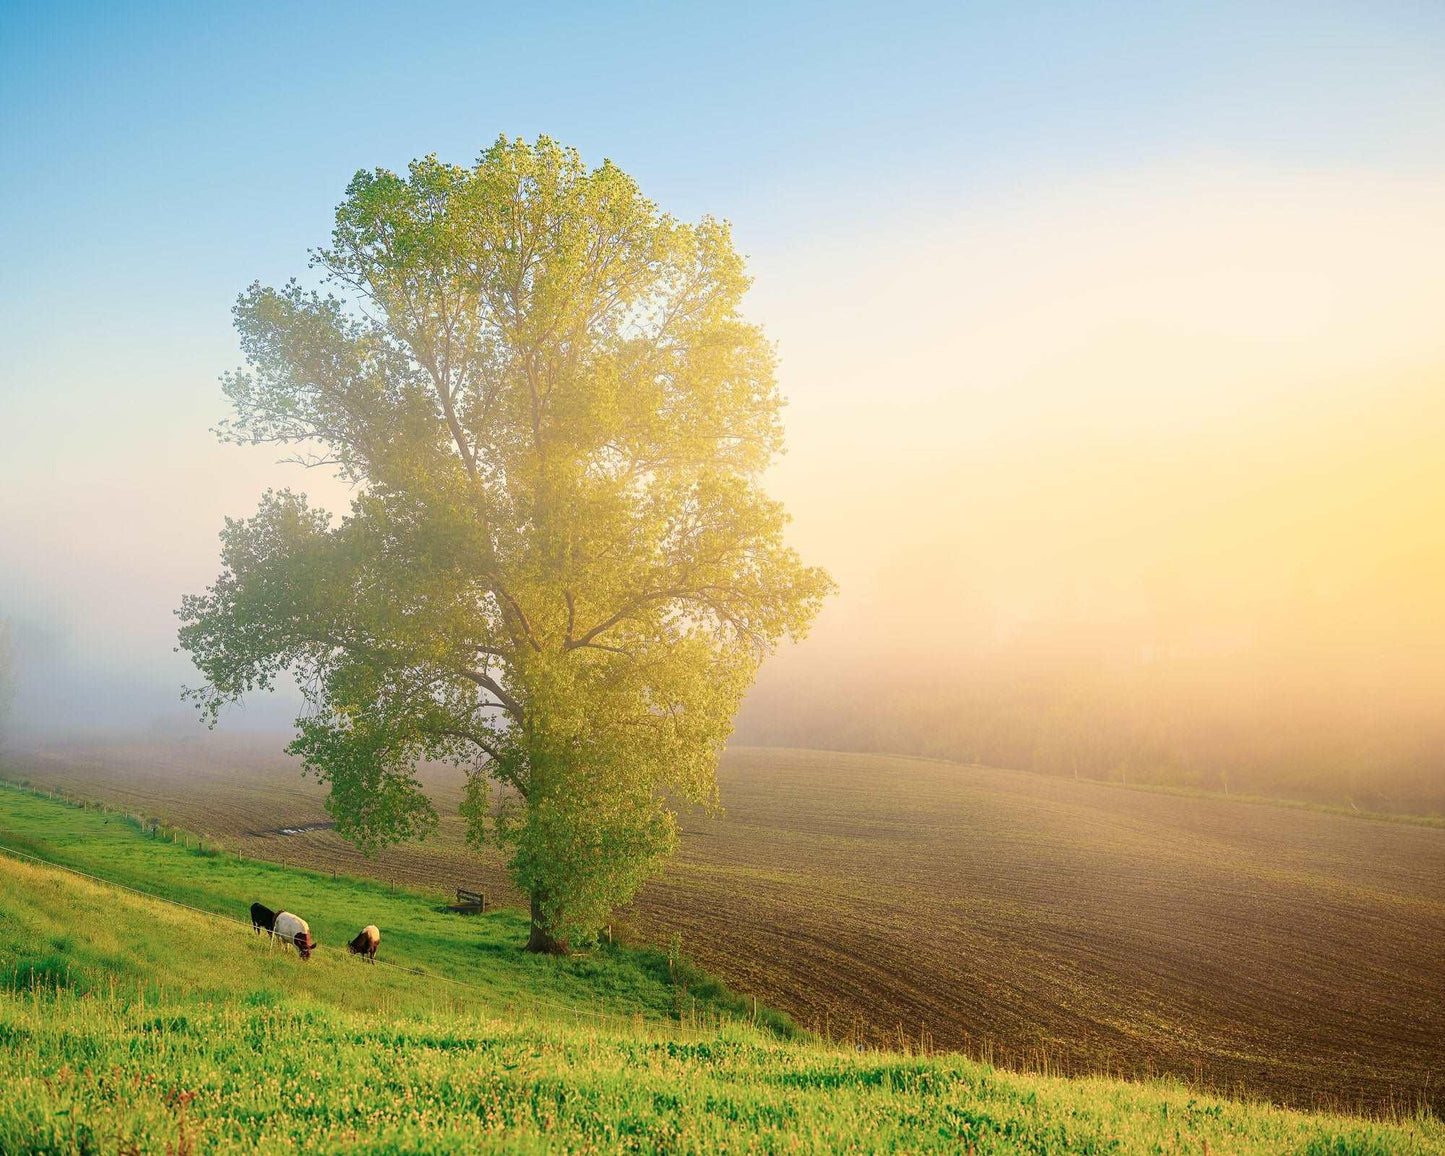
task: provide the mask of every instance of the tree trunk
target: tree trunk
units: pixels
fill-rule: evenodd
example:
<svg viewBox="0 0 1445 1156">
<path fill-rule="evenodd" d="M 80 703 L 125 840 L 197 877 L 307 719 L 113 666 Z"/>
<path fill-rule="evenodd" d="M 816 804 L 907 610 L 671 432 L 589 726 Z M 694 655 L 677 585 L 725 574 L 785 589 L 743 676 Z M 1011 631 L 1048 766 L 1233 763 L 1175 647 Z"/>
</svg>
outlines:
<svg viewBox="0 0 1445 1156">
<path fill-rule="evenodd" d="M 544 927 L 541 904 L 536 894 L 531 897 L 531 927 L 527 950 L 532 952 L 551 954 L 568 954 L 569 946 L 565 940 L 557 939 Z"/>
</svg>

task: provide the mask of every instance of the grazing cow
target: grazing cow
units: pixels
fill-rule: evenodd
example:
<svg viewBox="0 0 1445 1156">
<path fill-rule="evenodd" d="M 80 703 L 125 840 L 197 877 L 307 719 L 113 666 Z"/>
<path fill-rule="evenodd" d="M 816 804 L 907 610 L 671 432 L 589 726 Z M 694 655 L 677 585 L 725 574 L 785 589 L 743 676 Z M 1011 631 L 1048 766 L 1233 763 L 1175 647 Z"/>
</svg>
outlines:
<svg viewBox="0 0 1445 1156">
<path fill-rule="evenodd" d="M 376 954 L 381 938 L 378 928 L 374 925 L 367 925 L 349 944 L 350 953 L 365 955 L 369 961 L 374 963 Z"/>
<path fill-rule="evenodd" d="M 311 953 L 317 945 L 311 938 L 308 923 L 291 913 L 283 911 L 277 914 L 274 929 L 275 935 L 285 943 L 294 944 L 303 960 L 309 959 Z"/>
<path fill-rule="evenodd" d="M 259 903 L 252 903 L 250 910 L 253 927 L 257 934 L 263 931 L 274 933 L 275 923 L 277 916 L 276 912 Z"/>
</svg>

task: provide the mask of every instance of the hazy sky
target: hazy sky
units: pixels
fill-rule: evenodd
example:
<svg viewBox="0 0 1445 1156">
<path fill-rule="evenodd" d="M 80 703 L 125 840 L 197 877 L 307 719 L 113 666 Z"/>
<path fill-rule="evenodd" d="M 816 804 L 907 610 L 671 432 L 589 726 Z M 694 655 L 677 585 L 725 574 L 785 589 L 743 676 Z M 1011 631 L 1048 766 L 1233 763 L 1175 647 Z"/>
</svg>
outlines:
<svg viewBox="0 0 1445 1156">
<path fill-rule="evenodd" d="M 162 713 L 188 668 L 171 650 L 178 598 L 214 579 L 221 517 L 249 513 L 266 484 L 329 489 L 263 451 L 219 447 L 206 430 L 224 415 L 216 375 L 239 361 L 228 309 L 244 285 L 302 275 L 352 171 L 432 153 L 465 162 L 499 134 L 548 134 L 626 169 L 670 212 L 727 216 L 758 280 L 749 308 L 779 343 L 792 449 L 773 482 L 795 512 L 795 541 L 842 580 L 844 592 L 806 647 L 820 655 L 859 643 L 909 654 L 962 650 L 1064 606 L 1101 626 L 1149 617 L 1155 636 L 1246 633 L 1288 601 L 1303 624 L 1357 622 L 1356 646 L 1438 627 L 1445 497 L 1437 449 L 1445 432 L 1445 5 L 1419 4 L 589 5 L 526 5 L 4 5 L 0 21 L 0 608 L 20 621 L 43 688 L 26 691 L 33 722 L 48 701 L 99 724 Z"/>
</svg>

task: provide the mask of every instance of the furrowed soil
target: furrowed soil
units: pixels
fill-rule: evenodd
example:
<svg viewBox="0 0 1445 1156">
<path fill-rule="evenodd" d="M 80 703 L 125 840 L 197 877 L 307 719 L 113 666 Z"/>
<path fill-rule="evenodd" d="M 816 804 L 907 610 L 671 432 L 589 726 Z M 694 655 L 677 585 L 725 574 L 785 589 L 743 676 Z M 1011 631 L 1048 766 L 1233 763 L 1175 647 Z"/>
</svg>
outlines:
<svg viewBox="0 0 1445 1156">
<path fill-rule="evenodd" d="M 923 1042 L 1015 1067 L 1069 1074 L 1173 1075 L 1201 1088 L 1266 1097 L 1286 1104 L 1377 1113 L 1445 1101 L 1445 829 L 1294 808 L 1138 791 L 1010 771 L 878 756 L 738 747 L 728 752 L 719 778 L 726 816 L 684 815 L 680 853 L 664 877 L 649 884 L 626 919 L 628 935 L 665 944 L 674 932 L 703 967 L 825 1036 L 876 1046 Z M 447 767 L 423 772 L 444 815 L 437 837 L 366 861 L 327 828 L 321 790 L 279 752 L 284 740 L 209 735 L 202 739 L 52 746 L 7 759 L 6 777 L 96 798 L 213 836 L 251 856 L 438 889 L 481 888 L 492 901 L 513 901 L 499 855 L 469 852 L 455 811 L 461 776 Z"/>
<path fill-rule="evenodd" d="M 1235 1156 L 1431 1156 L 1445 1145 L 1440 1121 L 1423 1111 L 1380 1122 L 1217 1099 L 1167 1080 L 1139 1084 L 1009 1073 L 956 1055 L 845 1048 L 819 1041 L 783 1040 L 733 1015 L 679 1023 L 645 1007 L 628 1017 L 586 1015 L 587 993 L 614 1006 L 620 981 L 643 1001 L 669 982 L 629 949 L 617 947 L 565 960 L 528 956 L 518 945 L 491 951 L 495 933 L 521 918 L 509 912 L 470 919 L 435 911 L 423 896 L 155 842 L 124 821 L 9 790 L 0 792 L 0 812 L 55 856 L 125 873 L 151 890 L 144 896 L 0 852 L 0 1153 L 463 1153 L 976 1153 L 980 1156 L 1225 1153 Z M 383 949 L 399 966 L 370 966 L 326 940 L 308 962 L 233 922 L 164 901 L 180 895 L 220 911 L 234 910 L 255 888 L 300 899 L 328 934 L 373 915 L 385 925 Z M 527 998 L 565 993 L 577 1011 Z"/>
</svg>

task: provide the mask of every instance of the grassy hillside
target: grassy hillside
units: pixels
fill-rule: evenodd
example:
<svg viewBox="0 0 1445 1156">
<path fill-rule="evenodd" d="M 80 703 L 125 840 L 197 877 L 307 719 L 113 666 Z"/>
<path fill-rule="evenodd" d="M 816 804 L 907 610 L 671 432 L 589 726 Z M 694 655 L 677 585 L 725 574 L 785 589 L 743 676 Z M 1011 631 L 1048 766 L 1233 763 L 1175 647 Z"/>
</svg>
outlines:
<svg viewBox="0 0 1445 1156">
<path fill-rule="evenodd" d="M 654 950 L 607 945 L 564 959 L 532 955 L 518 949 L 527 937 L 526 916 L 507 907 L 476 917 L 446 911 L 447 896 L 399 888 L 373 880 L 331 876 L 247 858 L 199 845 L 194 834 L 174 843 L 164 832 L 156 838 L 121 815 L 53 801 L 23 790 L 0 789 L 0 844 L 122 885 L 164 897 L 239 922 L 217 925 L 216 934 L 249 933 L 249 907 L 252 900 L 303 915 L 324 954 L 339 953 L 362 926 L 375 923 L 384 933 L 380 959 L 428 977 L 447 977 L 450 987 L 508 1011 L 539 1006 L 595 1017 L 671 1016 L 694 1022 L 741 1014 L 754 1019 L 753 1006 L 701 976 L 687 962 Z M 764 1007 L 755 1014 L 767 1028 L 785 1036 L 797 1033 L 789 1019 Z"/>
<path fill-rule="evenodd" d="M 645 890 L 630 917 L 634 937 L 665 945 L 675 932 L 706 968 L 821 1034 L 880 1046 L 920 1037 L 1013 1067 L 1047 1065 L 1070 1074 L 1177 1075 L 1197 1087 L 1265 1096 L 1297 1106 L 1373 1112 L 1424 1098 L 1445 1110 L 1440 1056 L 1445 1047 L 1445 830 L 1217 798 L 1187 797 L 913 759 L 745 748 L 727 752 L 720 777 L 726 817 L 684 816 L 681 856 Z M 283 837 L 279 828 L 326 821 L 318 790 L 279 754 L 280 738 L 249 745 L 230 735 L 184 743 L 61 749 L 14 764 L 10 772 L 167 816 L 269 858 L 394 876 L 423 887 L 478 886 L 504 891 L 501 863 L 467 849 L 455 811 L 456 773 L 432 767 L 423 771 L 444 815 L 438 839 L 391 850 L 369 868 L 328 829 Z"/>
<path fill-rule="evenodd" d="M 112 819 L 7 791 L 0 794 L 0 832 L 96 868 L 107 865 L 152 890 L 206 903 L 238 883 L 229 910 L 263 884 L 325 926 L 349 927 L 359 906 L 383 924 L 384 951 L 438 968 L 434 976 L 365 964 L 332 947 L 303 963 L 240 926 L 0 854 L 0 1152 L 543 1152 L 841 1152 L 850 1151 L 1088 1153 L 1201 1152 L 1330 1154 L 1445 1151 L 1445 1128 L 1428 1116 L 1383 1123 L 1214 1100 L 1168 1082 L 1142 1085 L 1009 1074 L 957 1056 L 850 1050 L 778 1036 L 713 1012 L 675 1023 L 666 981 L 627 953 L 604 960 L 536 960 L 496 940 L 486 920 L 441 916 L 417 898 L 258 865 L 237 866 L 147 840 Z M 627 997 L 641 1009 L 629 1017 L 598 1018 L 581 1014 Z M 439 982 L 442 966 L 468 979 L 468 987 Z M 494 920 L 500 935 L 512 915 Z"/>
</svg>

